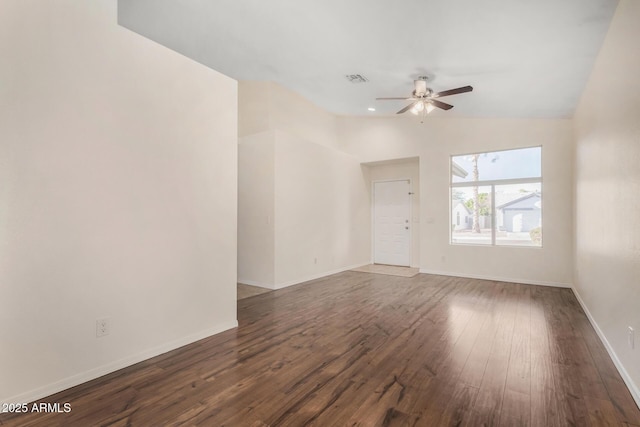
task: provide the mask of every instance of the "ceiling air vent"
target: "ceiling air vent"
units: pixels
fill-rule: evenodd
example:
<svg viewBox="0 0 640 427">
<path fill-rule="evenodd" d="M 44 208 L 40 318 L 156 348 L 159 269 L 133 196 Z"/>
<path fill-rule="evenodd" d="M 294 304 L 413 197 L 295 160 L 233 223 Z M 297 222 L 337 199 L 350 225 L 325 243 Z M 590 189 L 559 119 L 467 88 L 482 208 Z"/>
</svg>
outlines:
<svg viewBox="0 0 640 427">
<path fill-rule="evenodd" d="M 363 83 L 368 82 L 368 79 L 365 77 L 359 74 L 352 74 L 350 75 L 346 75 L 345 77 L 352 83 Z"/>
</svg>

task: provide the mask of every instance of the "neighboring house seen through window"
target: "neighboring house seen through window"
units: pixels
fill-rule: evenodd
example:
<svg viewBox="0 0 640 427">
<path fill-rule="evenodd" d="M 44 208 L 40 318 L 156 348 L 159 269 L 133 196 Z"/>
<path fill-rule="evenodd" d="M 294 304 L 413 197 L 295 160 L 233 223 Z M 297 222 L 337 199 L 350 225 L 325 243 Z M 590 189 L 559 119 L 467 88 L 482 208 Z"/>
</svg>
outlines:
<svg viewBox="0 0 640 427">
<path fill-rule="evenodd" d="M 542 243 L 542 196 L 541 147 L 526 148 L 501 151 L 451 156 L 451 244 L 457 244 L 527 246 L 540 247 Z"/>
</svg>

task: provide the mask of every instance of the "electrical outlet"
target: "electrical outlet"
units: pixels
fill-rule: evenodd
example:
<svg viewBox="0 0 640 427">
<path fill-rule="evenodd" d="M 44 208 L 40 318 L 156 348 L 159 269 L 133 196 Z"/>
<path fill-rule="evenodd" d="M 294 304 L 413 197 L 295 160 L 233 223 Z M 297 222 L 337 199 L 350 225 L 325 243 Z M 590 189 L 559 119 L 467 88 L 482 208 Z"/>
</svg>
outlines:
<svg viewBox="0 0 640 427">
<path fill-rule="evenodd" d="M 101 319 L 97 319 L 96 322 L 96 337 L 102 337 L 108 335 L 109 335 L 110 329 L 109 320 L 108 318 L 105 318 Z"/>
<path fill-rule="evenodd" d="M 633 328 L 634 327 L 629 326 L 628 329 L 628 343 L 630 348 L 633 349 L 634 349 L 635 345 L 635 332 Z"/>
</svg>

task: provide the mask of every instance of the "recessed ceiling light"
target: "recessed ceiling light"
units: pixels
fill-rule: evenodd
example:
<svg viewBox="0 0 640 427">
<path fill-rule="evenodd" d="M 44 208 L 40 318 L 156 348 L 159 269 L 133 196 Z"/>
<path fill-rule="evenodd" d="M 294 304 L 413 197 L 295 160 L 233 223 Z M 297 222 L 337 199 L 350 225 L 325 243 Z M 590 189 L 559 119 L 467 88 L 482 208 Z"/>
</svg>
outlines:
<svg viewBox="0 0 640 427">
<path fill-rule="evenodd" d="M 369 107 L 368 109 L 367 107 L 367 110 L 373 112 L 377 110 L 373 107 Z"/>
</svg>

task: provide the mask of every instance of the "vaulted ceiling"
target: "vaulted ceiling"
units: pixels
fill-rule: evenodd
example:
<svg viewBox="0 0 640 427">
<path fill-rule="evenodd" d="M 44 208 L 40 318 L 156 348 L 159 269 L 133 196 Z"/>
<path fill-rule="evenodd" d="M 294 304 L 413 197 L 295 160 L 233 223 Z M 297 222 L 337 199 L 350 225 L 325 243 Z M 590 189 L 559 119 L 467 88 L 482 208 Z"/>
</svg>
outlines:
<svg viewBox="0 0 640 427">
<path fill-rule="evenodd" d="M 422 75 L 429 76 L 429 87 L 437 91 L 468 85 L 474 86 L 474 92 L 445 98 L 456 107 L 448 112 L 437 110 L 432 114 L 441 116 L 558 118 L 572 116 L 588 78 L 616 7 L 618 0 L 405 0 L 393 2 L 384 0 L 215 0 L 119 0 L 119 23 L 124 26 L 238 80 L 270 80 L 296 91 L 316 104 L 336 114 L 353 115 L 392 114 L 407 103 L 400 101 L 376 102 L 375 97 L 409 96 L 413 88 L 412 80 Z M 369 80 L 364 83 L 352 83 L 344 76 L 359 74 Z"/>
</svg>

